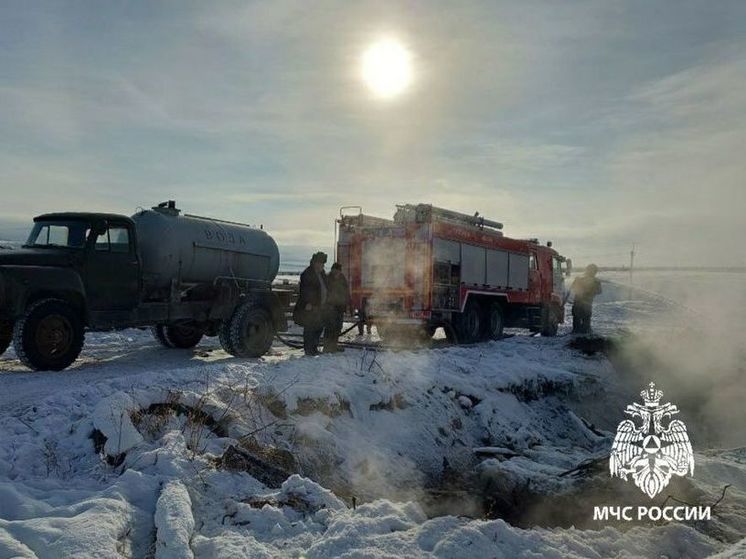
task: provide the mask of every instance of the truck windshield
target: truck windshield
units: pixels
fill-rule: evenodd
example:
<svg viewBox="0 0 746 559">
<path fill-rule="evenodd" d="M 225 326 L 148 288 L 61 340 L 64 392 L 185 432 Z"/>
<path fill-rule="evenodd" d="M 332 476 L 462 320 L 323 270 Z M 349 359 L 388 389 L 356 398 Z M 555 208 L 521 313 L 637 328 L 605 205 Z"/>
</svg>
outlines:
<svg viewBox="0 0 746 559">
<path fill-rule="evenodd" d="M 27 242 L 25 246 L 36 247 L 51 247 L 84 248 L 90 229 L 90 224 L 83 221 L 45 221 L 35 223 Z"/>
</svg>

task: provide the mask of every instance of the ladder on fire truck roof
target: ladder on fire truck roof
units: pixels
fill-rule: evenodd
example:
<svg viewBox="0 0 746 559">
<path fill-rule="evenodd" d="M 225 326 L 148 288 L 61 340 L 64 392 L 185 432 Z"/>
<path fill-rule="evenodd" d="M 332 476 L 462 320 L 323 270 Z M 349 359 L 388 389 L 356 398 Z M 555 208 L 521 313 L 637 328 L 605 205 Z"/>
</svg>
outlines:
<svg viewBox="0 0 746 559">
<path fill-rule="evenodd" d="M 464 225 L 468 225 L 482 229 L 487 228 L 499 231 L 504 227 L 502 223 L 484 218 L 477 213 L 470 215 L 446 209 L 433 206 L 429 204 L 406 204 L 402 205 L 397 205 L 397 211 L 394 217 L 394 221 L 398 223 L 411 222 L 421 222 L 444 221 Z"/>
</svg>

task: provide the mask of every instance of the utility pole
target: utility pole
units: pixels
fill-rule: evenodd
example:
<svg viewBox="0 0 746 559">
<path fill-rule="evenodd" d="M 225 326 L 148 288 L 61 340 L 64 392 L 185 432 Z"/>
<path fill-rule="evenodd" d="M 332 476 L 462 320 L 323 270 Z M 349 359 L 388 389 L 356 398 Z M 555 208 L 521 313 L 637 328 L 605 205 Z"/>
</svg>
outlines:
<svg viewBox="0 0 746 559">
<path fill-rule="evenodd" d="M 630 252 L 629 278 L 629 284 L 632 285 L 633 283 L 633 277 L 634 259 L 635 255 L 636 243 L 633 243 L 632 248 Z"/>
</svg>

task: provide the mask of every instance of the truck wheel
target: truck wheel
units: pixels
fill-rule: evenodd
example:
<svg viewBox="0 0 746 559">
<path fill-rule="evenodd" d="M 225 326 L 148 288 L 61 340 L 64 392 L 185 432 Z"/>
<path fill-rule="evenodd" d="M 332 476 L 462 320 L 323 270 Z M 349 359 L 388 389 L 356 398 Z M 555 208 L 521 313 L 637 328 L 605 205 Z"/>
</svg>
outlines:
<svg viewBox="0 0 746 559">
<path fill-rule="evenodd" d="M 84 327 L 80 315 L 66 302 L 59 299 L 44 299 L 31 304 L 21 319 L 16 322 L 13 335 L 14 350 L 22 363 L 33 370 L 62 370 L 72 364 L 81 352 L 84 340 Z"/>
<path fill-rule="evenodd" d="M 0 321 L 0 356 L 6 351 L 10 344 L 12 340 L 12 336 L 13 328 L 12 324 L 8 321 Z"/>
<path fill-rule="evenodd" d="M 268 352 L 272 344 L 275 335 L 275 331 L 271 314 L 264 308 L 257 306 L 253 301 L 247 301 L 238 307 L 230 321 L 229 336 L 230 344 L 233 350 L 232 354 L 238 357 L 260 357 Z"/>
<path fill-rule="evenodd" d="M 504 323 L 502 307 L 499 303 L 494 302 L 488 307 L 487 318 L 485 326 L 485 338 L 491 340 L 500 340 L 503 335 Z"/>
<path fill-rule="evenodd" d="M 167 348 L 172 348 L 176 347 L 166 338 L 165 332 L 166 326 L 162 324 L 159 324 L 151 327 L 151 332 L 154 338 L 163 346 Z"/>
<path fill-rule="evenodd" d="M 480 306 L 474 301 L 470 301 L 466 306 L 463 313 L 458 317 L 457 328 L 457 332 L 459 343 L 474 343 L 479 341 L 482 328 L 482 316 Z"/>
<path fill-rule="evenodd" d="M 200 341 L 204 334 L 203 329 L 195 325 L 186 324 L 182 325 L 169 325 L 164 328 L 164 337 L 169 343 L 172 348 L 189 349 L 195 347 Z"/>
<path fill-rule="evenodd" d="M 232 355 L 235 355 L 235 351 L 231 343 L 230 332 L 230 328 L 231 322 L 229 318 L 220 324 L 218 331 L 218 335 L 219 341 L 223 350 Z"/>
<path fill-rule="evenodd" d="M 557 311 L 552 307 L 544 307 L 542 310 L 542 323 L 541 334 L 542 336 L 551 337 L 556 336 L 558 332 L 559 320 Z"/>
</svg>

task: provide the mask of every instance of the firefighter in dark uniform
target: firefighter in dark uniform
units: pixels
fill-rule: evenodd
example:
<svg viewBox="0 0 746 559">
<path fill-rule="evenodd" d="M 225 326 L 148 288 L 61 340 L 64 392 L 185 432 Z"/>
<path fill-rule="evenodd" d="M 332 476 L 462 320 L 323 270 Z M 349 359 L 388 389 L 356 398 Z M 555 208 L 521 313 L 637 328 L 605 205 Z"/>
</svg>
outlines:
<svg viewBox="0 0 746 559">
<path fill-rule="evenodd" d="M 328 256 L 322 252 L 317 252 L 312 257 L 309 265 L 300 276 L 300 287 L 299 296 L 293 314 L 294 321 L 303 327 L 303 333 L 304 351 L 306 355 L 319 355 L 318 347 L 326 322 L 325 312 L 328 293 L 324 268 Z"/>
<path fill-rule="evenodd" d="M 326 308 L 327 320 L 324 336 L 324 353 L 331 353 L 345 351 L 338 347 L 338 339 L 342 330 L 345 310 L 350 306 L 350 294 L 347 280 L 342 272 L 340 263 L 334 263 L 327 277 L 327 281 L 328 295 Z"/>
<path fill-rule="evenodd" d="M 591 332 L 591 322 L 592 308 L 594 297 L 602 292 L 601 283 L 596 277 L 599 268 L 594 264 L 590 264 L 583 275 L 575 279 L 571 287 L 571 291 L 574 296 L 574 300 L 572 309 L 573 321 L 573 333 L 588 334 Z"/>
</svg>

